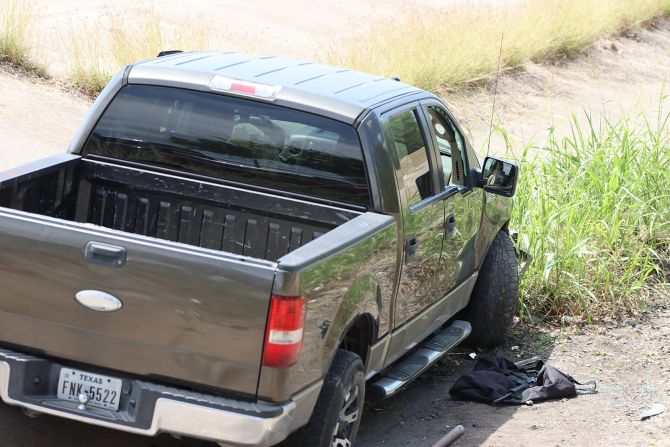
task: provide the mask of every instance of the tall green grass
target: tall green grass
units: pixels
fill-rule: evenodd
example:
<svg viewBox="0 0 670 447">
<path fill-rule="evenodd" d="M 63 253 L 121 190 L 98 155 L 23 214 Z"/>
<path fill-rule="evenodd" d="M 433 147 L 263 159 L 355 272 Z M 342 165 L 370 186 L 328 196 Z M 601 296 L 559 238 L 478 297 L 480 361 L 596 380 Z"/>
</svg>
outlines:
<svg viewBox="0 0 670 447">
<path fill-rule="evenodd" d="M 0 0 L 0 62 L 6 62 L 16 66 L 22 67 L 42 77 L 46 77 L 46 70 L 44 66 L 36 61 L 31 49 L 28 39 L 32 24 L 33 18 L 33 7 L 31 3 L 6 0 Z"/>
<path fill-rule="evenodd" d="M 451 2 L 441 9 L 429 8 L 405 11 L 401 14 L 375 22 L 367 29 L 355 34 L 348 40 L 338 40 L 323 57 L 327 62 L 385 76 L 396 75 L 405 82 L 429 89 L 451 88 L 490 76 L 497 68 L 501 37 L 504 33 L 501 58 L 503 67 L 516 67 L 529 60 L 538 60 L 547 56 L 583 50 L 601 36 L 619 32 L 626 28 L 670 11 L 670 0 L 520 0 L 500 2 L 487 1 Z"/>
<path fill-rule="evenodd" d="M 653 122 L 641 116 L 628 118 L 614 123 L 604 121 L 597 127 L 588 116 L 586 126 L 573 119 L 571 136 L 559 139 L 552 130 L 545 146 L 532 160 L 522 162 L 522 175 L 515 201 L 512 226 L 519 230 L 518 246 L 534 258 L 521 279 L 522 312 L 543 316 L 579 316 L 590 320 L 633 312 L 642 305 L 652 277 L 660 273 L 670 253 L 670 115 L 660 112 Z"/>
</svg>

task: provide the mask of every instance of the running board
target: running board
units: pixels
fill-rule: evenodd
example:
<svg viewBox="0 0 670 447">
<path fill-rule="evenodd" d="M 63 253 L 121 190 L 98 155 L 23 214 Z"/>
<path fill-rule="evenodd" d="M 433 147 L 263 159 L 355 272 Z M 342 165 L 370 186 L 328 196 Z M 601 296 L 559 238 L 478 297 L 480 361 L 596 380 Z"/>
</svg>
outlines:
<svg viewBox="0 0 670 447">
<path fill-rule="evenodd" d="M 456 320 L 448 327 L 419 344 L 419 348 L 400 360 L 390 368 L 381 373 L 379 377 L 367 385 L 366 396 L 371 400 L 381 400 L 393 396 L 437 361 L 446 353 L 463 341 L 471 332 L 471 326 L 469 322 Z"/>
</svg>

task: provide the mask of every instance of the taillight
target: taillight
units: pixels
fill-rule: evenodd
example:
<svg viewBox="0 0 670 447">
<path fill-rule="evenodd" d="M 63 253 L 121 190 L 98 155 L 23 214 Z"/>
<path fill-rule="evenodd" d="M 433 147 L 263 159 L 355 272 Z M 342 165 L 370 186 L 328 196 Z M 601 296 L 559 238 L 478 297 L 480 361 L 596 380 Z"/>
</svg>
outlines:
<svg viewBox="0 0 670 447">
<path fill-rule="evenodd" d="M 272 295 L 265 339 L 263 358 L 263 365 L 269 367 L 286 368 L 296 363 L 302 346 L 305 312 L 305 305 L 303 296 L 286 296 Z"/>
</svg>

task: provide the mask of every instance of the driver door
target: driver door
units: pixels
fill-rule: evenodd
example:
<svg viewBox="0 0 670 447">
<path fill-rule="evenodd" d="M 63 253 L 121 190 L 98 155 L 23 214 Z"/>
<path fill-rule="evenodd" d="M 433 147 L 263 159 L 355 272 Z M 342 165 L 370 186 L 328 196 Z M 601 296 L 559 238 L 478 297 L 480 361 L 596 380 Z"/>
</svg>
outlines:
<svg viewBox="0 0 670 447">
<path fill-rule="evenodd" d="M 440 281 L 446 292 L 450 292 L 469 278 L 476 271 L 475 244 L 482 210 L 483 192 L 469 186 L 468 176 L 470 175 L 467 141 L 451 115 L 443 104 L 435 100 L 422 101 L 422 109 L 428 123 L 430 144 L 439 156 L 439 164 L 443 174 L 440 178 L 445 182 L 439 186 L 444 191 L 449 191 L 444 201 L 445 211 L 445 225 L 446 231 L 442 252 L 443 263 Z M 450 308 L 458 309 L 467 303 L 454 303 Z M 456 300 L 464 300 L 460 295 L 452 298 Z"/>
</svg>

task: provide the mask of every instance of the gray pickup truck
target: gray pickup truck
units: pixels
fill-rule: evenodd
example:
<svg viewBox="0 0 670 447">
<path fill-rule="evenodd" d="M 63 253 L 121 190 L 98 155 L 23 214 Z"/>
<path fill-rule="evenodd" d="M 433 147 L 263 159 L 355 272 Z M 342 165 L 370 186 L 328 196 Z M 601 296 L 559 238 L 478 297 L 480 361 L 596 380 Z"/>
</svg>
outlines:
<svg viewBox="0 0 670 447">
<path fill-rule="evenodd" d="M 391 397 L 461 341 L 488 346 L 503 341 L 517 307 L 518 277 L 514 247 L 508 233 L 510 198 L 515 192 L 518 170 L 515 164 L 490 157 L 481 164 L 446 106 L 435 95 L 392 79 L 301 61 L 228 52 L 174 53 L 127 67 L 116 75 L 95 102 L 66 154 L 46 158 L 0 174 L 0 396 L 4 402 L 37 412 L 144 435 L 164 432 L 210 440 L 226 445 L 352 446 L 360 423 L 364 400 Z"/>
</svg>

